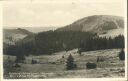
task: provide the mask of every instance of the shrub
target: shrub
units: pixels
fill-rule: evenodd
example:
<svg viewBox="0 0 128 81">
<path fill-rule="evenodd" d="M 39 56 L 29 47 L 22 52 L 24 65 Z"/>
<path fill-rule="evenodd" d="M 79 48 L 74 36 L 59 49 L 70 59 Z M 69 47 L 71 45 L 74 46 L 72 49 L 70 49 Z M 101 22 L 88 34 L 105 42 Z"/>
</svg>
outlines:
<svg viewBox="0 0 128 81">
<path fill-rule="evenodd" d="M 97 67 L 98 66 L 94 63 L 92 63 L 88 62 L 87 64 L 86 62 L 86 68 L 89 69 L 93 69 Z"/>
<path fill-rule="evenodd" d="M 31 64 L 37 64 L 37 61 L 32 59 Z"/>
<path fill-rule="evenodd" d="M 25 57 L 26 56 L 23 56 L 19 55 L 21 56 L 16 56 L 16 58 L 15 62 L 18 63 L 24 63 Z"/>
<path fill-rule="evenodd" d="M 64 56 L 61 57 L 64 58 Z"/>
<path fill-rule="evenodd" d="M 120 53 L 119 54 L 119 59 L 121 60 L 125 60 L 125 53 L 123 49 L 122 49 Z"/>
<path fill-rule="evenodd" d="M 98 56 L 97 58 L 97 62 L 101 62 L 105 61 L 105 58 L 102 56 Z"/>
<path fill-rule="evenodd" d="M 74 62 L 74 59 L 71 54 L 70 54 L 67 60 L 66 64 L 66 68 L 67 70 L 71 70 L 77 68 L 77 66 Z"/>
<path fill-rule="evenodd" d="M 21 67 L 17 62 L 14 66 L 14 67 L 18 68 Z"/>
<path fill-rule="evenodd" d="M 51 62 L 51 64 L 56 64 L 56 62 Z"/>
</svg>

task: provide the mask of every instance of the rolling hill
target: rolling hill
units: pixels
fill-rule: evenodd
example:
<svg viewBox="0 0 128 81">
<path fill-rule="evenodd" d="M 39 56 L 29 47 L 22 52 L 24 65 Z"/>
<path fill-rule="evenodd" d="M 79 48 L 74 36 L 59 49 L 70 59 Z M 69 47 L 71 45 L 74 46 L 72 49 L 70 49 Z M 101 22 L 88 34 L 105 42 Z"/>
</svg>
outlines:
<svg viewBox="0 0 128 81">
<path fill-rule="evenodd" d="M 24 38 L 29 35 L 30 35 L 34 33 L 30 32 L 27 30 L 19 28 L 15 29 L 3 29 L 3 42 L 6 44 L 11 44 L 12 45 L 16 43 L 14 42 L 16 42 L 23 39 Z"/>
<path fill-rule="evenodd" d="M 124 29 L 124 22 L 123 17 L 118 16 L 104 15 L 92 15 L 94 16 L 89 16 L 78 20 L 71 24 L 58 29 L 55 31 L 75 31 L 88 32 L 86 31 L 98 33 L 99 35 L 104 34 L 111 33 L 108 31 L 111 31 L 116 32 L 117 35 L 122 34 L 121 30 L 120 32 L 119 30 L 117 34 L 117 28 L 118 29 Z M 112 34 L 110 35 L 114 35 L 116 34 Z"/>
</svg>

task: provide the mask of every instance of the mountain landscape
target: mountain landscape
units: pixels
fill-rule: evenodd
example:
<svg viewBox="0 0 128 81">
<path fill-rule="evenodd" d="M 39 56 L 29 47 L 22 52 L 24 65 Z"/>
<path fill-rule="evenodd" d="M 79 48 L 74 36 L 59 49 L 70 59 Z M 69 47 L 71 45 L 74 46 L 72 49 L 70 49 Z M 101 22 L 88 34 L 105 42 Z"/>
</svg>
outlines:
<svg viewBox="0 0 128 81">
<path fill-rule="evenodd" d="M 61 51 L 65 50 L 63 49 L 69 50 L 76 49 L 74 48 L 79 48 L 81 44 L 85 45 L 84 47 L 82 46 L 83 49 L 87 51 L 88 46 L 89 47 L 88 51 L 89 50 L 99 49 L 98 47 L 99 45 L 94 45 L 96 46 L 91 48 L 90 45 L 94 44 L 93 43 L 93 40 L 99 40 L 104 42 L 101 43 L 103 43 L 100 49 L 106 47 L 104 49 L 119 47 L 124 47 L 124 46 L 120 44 L 124 43 L 121 41 L 124 40 L 123 36 L 119 36 L 122 35 L 123 35 L 124 25 L 123 17 L 114 16 L 104 15 L 92 15 L 94 16 L 89 16 L 78 20 L 71 24 L 57 29 L 55 30 L 52 28 L 47 31 L 37 32 L 38 33 L 28 31 L 28 29 L 16 28 L 18 29 L 4 29 L 4 46 L 13 45 L 18 46 L 20 45 L 26 47 L 23 49 L 23 48 L 19 48 L 24 50 L 27 54 L 33 53 L 31 54 L 47 54 L 56 52 Z M 114 43 L 119 43 L 118 46 L 114 46 L 112 41 L 118 41 Z M 110 44 L 109 47 L 107 44 L 106 46 L 103 44 L 107 43 L 108 40 Z M 27 49 L 29 49 L 29 51 L 25 51 Z M 105 40 L 107 41 L 105 43 L 104 39 Z M 18 49 L 18 47 L 16 47 L 17 49 L 14 50 L 16 50 Z M 86 44 L 87 42 L 89 45 Z M 120 40 L 120 41 L 117 40 L 121 39 Z M 90 42 L 91 40 L 92 42 Z M 98 42 L 96 43 L 98 44 Z M 96 39 L 93 39 L 94 38 Z"/>
<path fill-rule="evenodd" d="M 91 32 L 95 32 L 101 35 L 101 34 L 105 34 L 109 33 L 109 31 L 113 30 L 111 31 L 116 31 L 118 29 L 124 29 L 124 22 L 123 17 L 116 16 L 104 15 L 95 15 L 93 16 L 89 16 L 78 20 L 71 24 L 61 28 L 57 29 L 57 31 L 71 31 L 69 30 L 74 31 L 88 32 L 87 31 Z M 117 35 L 122 34 L 122 31 L 117 31 L 119 32 L 118 34 L 116 33 Z"/>
<path fill-rule="evenodd" d="M 39 27 L 41 28 L 36 27 L 38 28 L 34 28 L 30 27 L 26 28 L 22 27 L 24 28 L 14 29 L 5 29 L 3 30 L 4 34 L 3 32 L 4 35 L 3 36 L 5 41 L 9 41 L 9 39 L 7 38 L 11 37 L 15 37 L 12 39 L 17 40 L 22 39 L 27 36 L 33 33 L 37 33 L 51 30 L 55 29 L 53 30 L 58 31 L 74 31 L 89 32 L 93 32 L 97 33 L 101 36 L 116 36 L 121 34 L 123 35 L 124 26 L 124 22 L 123 17 L 118 16 L 102 15 L 92 15 L 94 16 L 89 16 L 78 20 L 71 24 L 60 28 L 60 26 L 57 30 L 57 28 L 49 27 L 43 28 Z"/>
<path fill-rule="evenodd" d="M 30 27 L 26 28 L 22 27 L 24 28 L 10 29 L 4 29 L 3 32 L 4 43 L 9 43 L 14 44 L 14 40 L 16 42 L 21 39 L 25 38 L 26 39 L 27 39 L 33 36 L 29 36 L 28 36 L 32 34 L 35 33 L 43 32 L 51 30 L 60 31 L 74 31 L 89 32 L 96 33 L 100 36 L 102 37 L 104 36 L 109 37 L 113 37 L 117 36 L 121 34 L 122 36 L 124 33 L 124 22 L 123 17 L 118 16 L 102 15 L 92 15 L 94 16 L 90 16 L 80 19 L 69 25 L 59 28 L 48 27 L 44 28 L 32 28 Z M 10 40 L 11 39 L 13 40 Z"/>
<path fill-rule="evenodd" d="M 13 29 L 4 29 L 3 32 L 4 42 L 3 40 L 4 46 L 3 52 L 4 54 L 4 78 L 9 79 L 14 78 L 18 79 L 18 78 L 22 79 L 29 78 L 74 78 L 97 78 L 106 77 L 104 78 L 113 77 L 111 78 L 120 77 L 124 77 L 125 73 L 124 62 L 125 58 L 124 48 L 125 44 L 124 39 L 124 21 L 123 17 L 114 16 L 106 15 L 92 15 L 94 16 L 90 16 L 80 19 L 69 25 L 53 29 L 53 28 L 43 31 L 42 30 L 37 32 L 33 32 L 34 28 L 33 29 L 33 30 L 21 28 Z M 13 73 L 13 77 L 10 77 L 9 74 L 11 72 L 20 73 L 25 76 L 17 77 L 18 75 Z M 22 74 L 22 72 L 35 73 L 37 72 L 37 74 L 32 74 L 30 75 L 26 74 Z"/>
</svg>

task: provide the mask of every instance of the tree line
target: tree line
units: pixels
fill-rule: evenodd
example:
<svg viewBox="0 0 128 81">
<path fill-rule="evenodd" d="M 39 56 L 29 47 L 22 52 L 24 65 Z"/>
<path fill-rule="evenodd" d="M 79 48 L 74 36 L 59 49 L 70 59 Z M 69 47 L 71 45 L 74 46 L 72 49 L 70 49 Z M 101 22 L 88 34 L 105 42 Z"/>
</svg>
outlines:
<svg viewBox="0 0 128 81">
<path fill-rule="evenodd" d="M 123 35 L 119 35 L 119 36 L 113 38 L 109 37 L 110 38 L 104 37 L 100 37 L 95 33 L 88 32 L 74 31 L 46 31 L 48 32 L 43 32 L 39 33 L 34 36 L 33 35 L 33 39 L 29 41 L 25 41 L 24 38 L 22 41 L 18 42 L 14 45 L 9 45 L 4 48 L 4 54 L 19 56 L 20 54 L 21 56 L 28 55 L 35 55 L 52 54 L 56 52 L 63 51 L 73 50 L 71 49 L 79 48 L 79 51 L 88 51 L 104 49 L 122 48 L 124 48 L 124 37 Z"/>
<path fill-rule="evenodd" d="M 113 38 L 111 37 L 98 37 L 100 36 L 92 37 L 90 38 L 85 41 L 83 41 L 81 42 L 79 47 L 79 51 L 90 51 L 94 50 L 109 49 L 120 48 L 124 48 L 124 36 L 123 35 L 119 35 Z"/>
</svg>

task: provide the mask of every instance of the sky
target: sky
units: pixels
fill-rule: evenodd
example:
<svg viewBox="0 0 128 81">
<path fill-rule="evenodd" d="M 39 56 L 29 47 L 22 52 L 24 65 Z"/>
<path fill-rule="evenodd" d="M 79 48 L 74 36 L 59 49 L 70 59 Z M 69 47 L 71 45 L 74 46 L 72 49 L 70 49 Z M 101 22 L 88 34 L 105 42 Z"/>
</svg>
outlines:
<svg viewBox="0 0 128 81">
<path fill-rule="evenodd" d="M 124 14 L 124 9 L 123 0 L 111 0 L 111 2 L 107 0 L 89 0 L 87 1 L 83 1 L 85 2 L 80 1 L 72 2 L 74 1 L 61 2 L 63 1 L 57 2 L 34 2 L 16 3 L 4 3 L 3 6 L 3 26 L 6 27 L 10 28 L 13 27 L 59 27 L 67 25 L 72 23 L 77 20 L 88 16 L 95 15 L 108 15 L 123 16 Z"/>
</svg>

